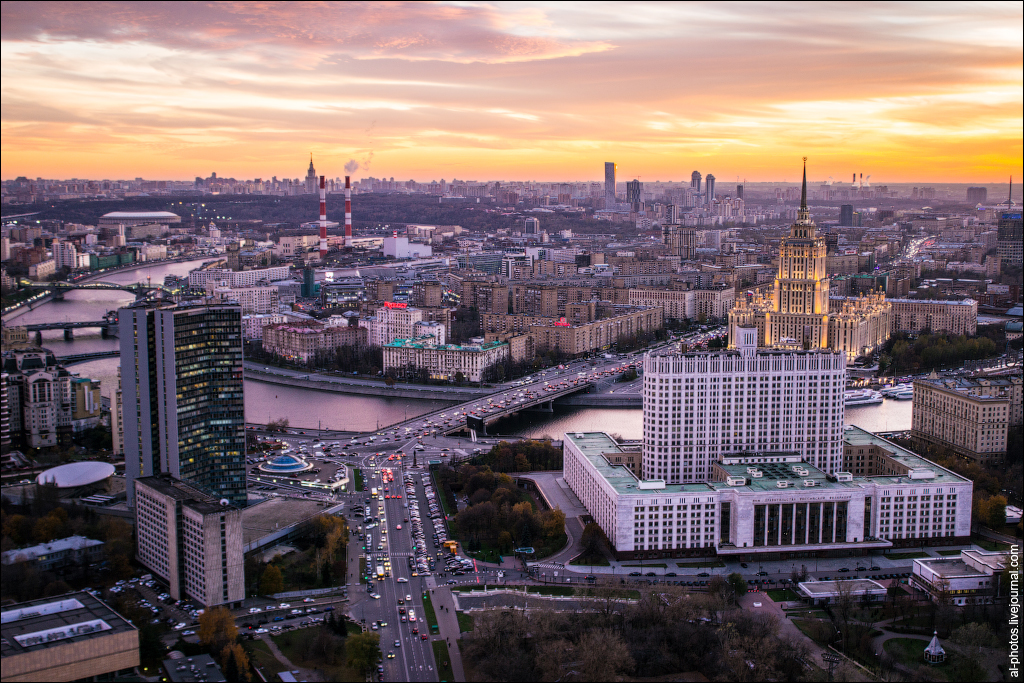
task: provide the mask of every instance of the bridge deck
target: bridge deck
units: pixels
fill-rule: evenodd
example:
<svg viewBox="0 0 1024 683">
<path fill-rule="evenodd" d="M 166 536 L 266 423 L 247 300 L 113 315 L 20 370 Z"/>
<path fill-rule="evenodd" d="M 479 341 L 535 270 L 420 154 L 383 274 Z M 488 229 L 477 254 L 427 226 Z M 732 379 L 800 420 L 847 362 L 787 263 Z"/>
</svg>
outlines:
<svg viewBox="0 0 1024 683">
<path fill-rule="evenodd" d="M 583 380 L 567 380 L 565 387 L 554 385 L 548 391 L 543 384 L 534 384 L 506 389 L 487 396 L 483 396 L 388 426 L 386 430 L 398 430 L 438 419 L 445 415 L 450 424 L 436 423 L 431 426 L 430 431 L 436 430 L 440 433 L 447 435 L 467 429 L 466 418 L 470 416 L 472 405 L 506 403 L 502 406 L 489 405 L 486 412 L 477 411 L 476 417 L 482 418 L 486 424 L 521 411 L 551 402 L 561 397 L 588 390 L 596 384 Z"/>
</svg>

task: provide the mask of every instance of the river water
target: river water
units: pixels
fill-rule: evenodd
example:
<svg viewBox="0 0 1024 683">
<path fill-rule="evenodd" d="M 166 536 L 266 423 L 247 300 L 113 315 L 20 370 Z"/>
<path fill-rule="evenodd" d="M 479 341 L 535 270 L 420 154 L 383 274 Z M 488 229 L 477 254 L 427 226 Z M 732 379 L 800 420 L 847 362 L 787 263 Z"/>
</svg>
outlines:
<svg viewBox="0 0 1024 683">
<path fill-rule="evenodd" d="M 271 419 L 287 418 L 292 427 L 315 429 L 319 427 L 342 430 L 369 431 L 447 406 L 443 401 L 377 398 L 330 393 L 245 381 L 246 419 L 253 422 L 266 422 Z M 638 409 L 612 409 L 556 406 L 554 413 L 528 412 L 501 421 L 488 431 L 534 437 L 549 436 L 558 439 L 564 432 L 585 431 L 603 431 L 629 439 L 642 438 L 642 411 Z M 120 291 L 76 290 L 66 294 L 64 301 L 52 301 L 13 317 L 5 318 L 5 325 L 73 321 L 100 320 L 108 311 L 134 302 L 134 296 Z M 887 399 L 883 404 L 846 409 L 846 422 L 873 432 L 910 430 L 912 402 Z M 43 344 L 58 356 L 118 348 L 117 338 L 102 339 L 98 330 L 76 330 L 74 341 L 65 341 L 61 330 L 43 332 Z M 168 274 L 183 276 L 203 262 L 198 261 L 164 264 L 106 276 L 102 280 L 120 283 L 146 282 L 147 278 L 160 284 Z M 101 380 L 103 396 L 111 396 L 115 387 L 119 358 L 107 358 L 71 366 L 69 370 L 81 376 Z"/>
</svg>

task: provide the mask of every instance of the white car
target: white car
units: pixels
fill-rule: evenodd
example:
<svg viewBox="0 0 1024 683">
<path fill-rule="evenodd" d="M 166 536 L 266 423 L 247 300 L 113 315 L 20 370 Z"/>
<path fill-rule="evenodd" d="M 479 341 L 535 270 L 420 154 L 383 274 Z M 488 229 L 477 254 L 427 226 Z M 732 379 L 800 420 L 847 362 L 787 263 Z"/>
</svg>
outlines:
<svg viewBox="0 0 1024 683">
<path fill-rule="evenodd" d="M 310 603 L 315 601 L 315 599 L 310 597 L 306 598 L 304 598 L 303 601 L 305 603 Z"/>
<path fill-rule="evenodd" d="M 254 614 L 262 612 L 262 609 L 258 607 L 253 607 L 249 609 L 249 614 Z"/>
<path fill-rule="evenodd" d="M 289 608 L 291 607 L 289 603 L 281 603 L 278 608 L 280 609 L 284 609 Z"/>
</svg>

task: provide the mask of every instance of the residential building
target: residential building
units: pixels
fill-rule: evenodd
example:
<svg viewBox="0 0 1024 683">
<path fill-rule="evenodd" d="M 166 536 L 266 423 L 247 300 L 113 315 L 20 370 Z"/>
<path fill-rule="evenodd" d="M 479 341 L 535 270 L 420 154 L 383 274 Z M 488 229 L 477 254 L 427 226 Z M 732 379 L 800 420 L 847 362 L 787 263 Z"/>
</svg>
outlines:
<svg viewBox="0 0 1024 683">
<path fill-rule="evenodd" d="M 977 330 L 978 302 L 972 299 L 945 301 L 945 300 L 909 299 L 888 299 L 891 309 L 890 319 L 892 332 L 905 332 L 916 333 L 927 331 L 934 333 L 943 332 L 958 335 L 975 335 Z"/>
<path fill-rule="evenodd" d="M 665 318 L 679 320 L 696 318 L 695 294 L 694 290 L 677 289 L 639 288 L 629 290 L 629 305 L 646 307 L 659 306 L 663 308 Z"/>
<path fill-rule="evenodd" d="M 453 381 L 461 373 L 463 381 L 477 382 L 482 381 L 484 372 L 488 367 L 509 357 L 509 344 L 501 341 L 494 341 L 481 344 L 457 345 L 436 344 L 433 337 L 421 337 L 412 339 L 397 339 L 383 346 L 384 371 L 394 370 L 400 376 L 405 376 L 411 371 L 427 370 L 431 379 Z"/>
<path fill-rule="evenodd" d="M 342 346 L 363 346 L 367 344 L 368 332 L 365 328 L 344 325 L 340 326 L 328 326 L 314 321 L 274 323 L 263 328 L 263 350 L 287 359 L 305 362 L 315 359 L 317 355 L 332 351 Z"/>
<path fill-rule="evenodd" d="M 128 504 L 134 506 L 134 480 L 164 472 L 242 507 L 246 504 L 246 492 L 241 310 L 238 305 L 153 305 L 142 303 L 119 309 L 125 468 Z"/>
<path fill-rule="evenodd" d="M 248 340 L 261 340 L 263 337 L 263 331 L 264 327 L 285 322 L 289 320 L 289 315 L 278 313 L 265 313 L 263 314 L 243 314 L 242 319 L 242 328 L 244 338 Z"/>
<path fill-rule="evenodd" d="M 207 281 L 205 289 L 208 296 L 213 303 L 226 303 L 233 302 L 240 305 L 243 314 L 268 314 L 277 312 L 279 305 L 279 289 L 274 286 L 253 286 L 231 287 L 213 282 Z"/>
<path fill-rule="evenodd" d="M 71 427 L 73 432 L 80 432 L 95 427 L 99 424 L 101 417 L 102 400 L 101 393 L 101 381 L 87 378 L 73 377 L 71 381 Z"/>
<path fill-rule="evenodd" d="M 0 629 L 0 663 L 2 667 L 2 680 L 12 682 L 106 680 L 121 676 L 131 676 L 140 662 L 138 629 L 104 602 L 85 590 L 5 606 L 2 612 L 2 625 Z"/>
<path fill-rule="evenodd" d="M 415 335 L 414 324 L 425 320 L 423 309 L 411 307 L 404 303 L 385 301 L 381 307 L 377 308 L 375 315 L 370 318 L 360 319 L 359 326 L 368 328 L 368 344 L 376 346 L 383 346 L 396 339 L 412 339 Z"/>
<path fill-rule="evenodd" d="M 3 377 L 8 403 L 8 426 L 12 440 L 31 448 L 42 448 L 56 446 L 63 435 L 68 434 L 72 431 L 73 376 L 61 365 L 50 351 L 39 348 L 27 347 L 3 352 Z"/>
<path fill-rule="evenodd" d="M 44 281 L 55 274 L 58 266 L 54 259 L 49 259 L 30 265 L 28 269 L 28 275 L 31 280 L 38 281 Z"/>
<path fill-rule="evenodd" d="M 242 511 L 224 498 L 218 498 L 167 475 L 138 478 L 135 482 L 135 518 L 138 561 L 168 583 L 168 592 L 173 599 L 189 598 L 206 607 L 224 604 L 234 607 L 240 606 L 245 597 L 242 518 Z"/>
<path fill-rule="evenodd" d="M 616 205 L 616 171 L 617 167 L 614 162 L 605 162 L 604 167 L 604 188 L 605 208 L 609 209 Z"/>
<path fill-rule="evenodd" d="M 710 319 L 724 319 L 735 304 L 735 288 L 726 285 L 714 286 L 716 287 L 700 288 L 693 290 L 694 296 L 694 317 L 703 316 Z"/>
<path fill-rule="evenodd" d="M 40 571 L 56 571 L 68 566 L 84 566 L 102 559 L 104 542 L 76 535 L 28 547 L 2 552 L 2 564 L 29 563 Z"/>
<path fill-rule="evenodd" d="M 1020 376 L 973 378 L 940 378 L 933 372 L 929 378 L 914 380 L 914 388 L 911 437 L 919 449 L 932 445 L 948 449 L 958 456 L 982 462 L 998 462 L 1006 457 L 1008 429 L 1021 424 L 1022 381 Z"/>
<path fill-rule="evenodd" d="M 290 266 L 285 265 L 251 270 L 237 271 L 220 268 L 212 268 L 204 270 L 194 270 L 188 274 L 189 289 L 204 290 L 208 282 L 213 282 L 221 286 L 234 287 L 250 287 L 262 282 L 272 282 L 286 279 L 290 277 Z"/>
<path fill-rule="evenodd" d="M 534 338 L 536 352 L 543 352 L 553 349 L 574 356 L 606 348 L 622 340 L 633 339 L 637 334 L 652 332 L 662 329 L 664 325 L 664 309 L 659 306 L 640 308 L 628 306 L 598 305 L 594 302 L 566 305 L 566 315 L 556 318 L 528 315 L 508 315 L 486 314 L 481 316 L 484 335 L 529 334 Z"/>
</svg>

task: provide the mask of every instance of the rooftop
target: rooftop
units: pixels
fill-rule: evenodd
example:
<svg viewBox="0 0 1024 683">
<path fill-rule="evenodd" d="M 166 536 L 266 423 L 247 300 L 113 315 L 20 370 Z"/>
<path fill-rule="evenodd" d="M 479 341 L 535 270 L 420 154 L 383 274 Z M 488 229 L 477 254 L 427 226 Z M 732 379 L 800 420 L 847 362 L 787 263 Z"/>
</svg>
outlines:
<svg viewBox="0 0 1024 683">
<path fill-rule="evenodd" d="M 89 593 L 83 591 L 11 605 L 0 613 L 2 637 L 0 641 L 0 657 L 7 657 L 60 646 L 72 641 L 80 641 L 128 631 L 134 631 L 135 627 L 100 600 Z"/>
<path fill-rule="evenodd" d="M 10 564 L 16 561 L 25 561 L 34 560 L 38 557 L 69 550 L 75 550 L 92 546 L 103 545 L 104 542 L 76 535 L 25 548 L 10 550 L 2 553 L 3 564 Z"/>
<path fill-rule="evenodd" d="M 396 339 L 385 345 L 386 347 L 399 348 L 427 348 L 441 350 L 480 352 L 507 345 L 507 342 L 497 340 L 481 344 L 461 345 L 444 344 L 440 345 L 432 343 L 435 337 L 427 335 L 428 336 L 419 337 L 412 339 Z"/>
<path fill-rule="evenodd" d="M 927 566 L 927 568 L 939 576 L 947 578 L 959 578 L 985 575 L 985 573 L 966 563 L 960 558 L 922 558 L 914 561 Z"/>
<path fill-rule="evenodd" d="M 837 581 L 815 581 L 799 583 L 799 590 L 809 597 L 819 598 L 834 597 L 839 595 L 840 589 L 848 591 L 850 595 L 858 596 L 868 594 L 885 594 L 886 588 L 878 582 L 870 579 L 852 579 Z"/>
<path fill-rule="evenodd" d="M 237 509 L 225 499 L 219 499 L 198 489 L 184 482 L 165 475 L 145 477 L 137 479 L 135 484 L 143 484 L 157 491 L 162 494 L 183 502 L 191 508 L 203 514 L 208 514 L 216 512 L 222 509 Z"/>
<path fill-rule="evenodd" d="M 269 498 L 261 502 L 250 505 L 242 511 L 243 542 L 245 546 L 276 531 L 301 522 L 326 512 L 332 508 L 331 504 L 324 502 L 287 498 Z"/>
</svg>

